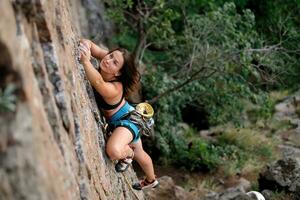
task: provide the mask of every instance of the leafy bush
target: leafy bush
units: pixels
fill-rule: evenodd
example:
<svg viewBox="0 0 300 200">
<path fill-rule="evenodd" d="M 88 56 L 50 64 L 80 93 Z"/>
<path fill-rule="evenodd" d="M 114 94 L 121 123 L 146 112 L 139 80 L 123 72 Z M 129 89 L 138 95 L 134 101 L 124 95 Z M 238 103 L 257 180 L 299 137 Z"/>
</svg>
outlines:
<svg viewBox="0 0 300 200">
<path fill-rule="evenodd" d="M 224 7 L 208 13 L 204 15 L 194 15 L 190 17 L 184 31 L 184 36 L 178 36 L 177 46 L 167 52 L 165 56 L 171 58 L 167 64 L 151 64 L 152 68 L 147 68 L 142 80 L 143 84 L 143 91 L 146 99 L 150 99 L 165 93 L 167 94 L 155 102 L 157 143 L 164 157 L 169 158 L 173 154 L 178 161 L 185 154 L 185 159 L 192 160 L 191 158 L 196 156 L 201 156 L 204 161 L 207 155 L 198 154 L 198 150 L 201 146 L 210 156 L 215 149 L 210 145 L 204 146 L 199 143 L 191 149 L 187 150 L 187 142 L 177 141 L 182 139 L 174 136 L 175 129 L 174 125 L 181 121 L 181 111 L 186 105 L 193 104 L 203 105 L 205 110 L 209 112 L 209 120 L 211 125 L 221 124 L 231 120 L 236 124 L 240 125 L 244 122 L 240 114 L 244 112 L 245 106 L 244 102 L 249 100 L 258 105 L 268 97 L 251 85 L 251 81 L 254 83 L 260 80 L 256 67 L 251 67 L 251 63 L 253 59 L 259 58 L 262 62 L 273 54 L 255 53 L 248 50 L 251 48 L 260 48 L 262 43 L 254 29 L 255 22 L 253 14 L 247 9 L 242 16 L 236 12 L 234 4 L 225 4 Z M 258 115 L 270 116 L 272 104 L 266 101 L 265 106 L 258 109 Z M 213 160 L 204 164 L 210 167 L 217 165 L 213 158 L 217 156 L 212 156 L 207 160 Z M 177 85 L 183 85 L 178 89 L 171 89 L 179 86 Z M 198 165 L 193 163 L 191 169 Z M 171 94 L 166 92 L 172 90 Z M 196 159 L 196 163 L 201 162 Z M 190 152 L 192 156 L 188 156 Z M 190 58 L 194 55 L 193 59 Z"/>
<path fill-rule="evenodd" d="M 177 149 L 175 151 L 177 156 L 180 155 L 179 157 L 174 157 L 174 164 L 177 165 L 185 167 L 187 169 L 192 171 L 197 170 L 208 170 L 210 171 L 215 169 L 219 166 L 220 160 L 219 161 L 219 156 L 216 152 L 214 146 L 203 141 L 199 138 L 193 141 L 188 144 L 187 143 L 188 148 L 180 149 L 177 148 L 181 146 L 176 146 Z"/>
<path fill-rule="evenodd" d="M 11 84 L 4 88 L 5 89 L 0 88 L 0 113 L 5 112 L 11 112 L 15 111 L 16 107 L 16 100 L 15 89 L 16 91 L 15 85 Z"/>
<path fill-rule="evenodd" d="M 237 146 L 240 149 L 246 152 L 248 152 L 261 157 L 269 157 L 272 155 L 272 151 L 274 147 L 274 146 L 270 139 L 268 139 L 263 135 L 257 132 L 253 129 L 244 128 L 238 129 L 233 129 L 229 128 L 229 129 L 224 131 L 218 138 L 218 140 L 221 144 L 225 144 L 227 145 L 229 144 Z"/>
<path fill-rule="evenodd" d="M 156 113 L 155 118 L 156 146 L 161 152 L 161 161 L 179 163 L 191 170 L 204 167 L 212 169 L 219 165 L 221 160 L 225 161 L 234 160 L 234 168 L 240 168 L 248 158 L 247 152 L 257 153 L 263 156 L 269 156 L 271 145 L 264 149 L 246 143 L 246 137 L 252 141 L 249 131 L 242 134 L 235 131 L 231 133 L 226 132 L 219 140 L 217 144 L 208 143 L 197 138 L 192 142 L 183 134 L 177 134 L 178 130 L 177 124 L 182 121 L 181 110 L 188 105 L 194 105 L 201 106 L 208 114 L 210 126 L 224 124 L 230 121 L 240 127 L 244 127 L 244 121 L 248 116 L 252 122 L 257 122 L 261 119 L 267 120 L 272 116 L 275 100 L 269 96 L 269 90 L 292 87 L 296 87 L 300 83 L 292 84 L 299 76 L 299 52 L 293 44 L 299 44 L 298 19 L 292 17 L 286 19 L 289 24 L 282 24 L 281 16 L 294 5 L 297 9 L 299 5 L 293 1 L 288 3 L 276 2 L 277 7 L 273 7 L 271 2 L 256 3 L 266 8 L 266 19 L 247 9 L 252 1 L 233 1 L 238 5 L 237 9 L 234 3 L 226 3 L 222 0 L 217 2 L 183 1 L 176 2 L 162 0 L 158 1 L 145 1 L 142 5 L 131 1 L 113 0 L 115 1 L 106 1 L 109 8 L 110 15 L 118 25 L 120 33 L 116 38 L 115 42 L 132 50 L 143 60 L 146 67 L 142 79 L 144 98 L 153 103 Z M 246 114 L 246 110 L 250 101 L 253 108 Z M 272 20 L 271 29 L 265 24 Z M 277 32 L 276 25 L 284 32 Z M 262 8 L 254 7 L 253 11 L 258 11 Z M 292 13 L 294 17 L 298 10 L 294 9 Z M 255 133 L 254 138 L 261 139 Z M 268 30 L 276 30 L 273 34 Z"/>
<path fill-rule="evenodd" d="M 192 128 L 183 128 L 179 125 L 172 129 L 173 133 L 172 137 L 164 137 L 163 144 L 168 153 L 167 163 L 171 163 L 175 165 L 191 171 L 196 171 L 200 170 L 205 171 L 212 171 L 221 168 L 224 170 L 225 175 L 233 175 L 244 170 L 245 174 L 249 169 L 252 173 L 261 168 L 263 164 L 273 159 L 274 157 L 275 142 L 261 134 L 256 130 L 248 128 L 243 128 L 223 127 L 223 131 L 215 133 L 220 135 L 214 140 L 208 141 L 200 138 L 196 130 Z"/>
</svg>

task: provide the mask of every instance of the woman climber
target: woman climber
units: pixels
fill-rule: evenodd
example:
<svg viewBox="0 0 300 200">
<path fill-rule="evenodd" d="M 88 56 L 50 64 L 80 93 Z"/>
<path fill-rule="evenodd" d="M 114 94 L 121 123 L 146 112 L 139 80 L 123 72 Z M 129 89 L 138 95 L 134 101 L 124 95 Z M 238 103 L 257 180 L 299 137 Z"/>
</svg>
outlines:
<svg viewBox="0 0 300 200">
<path fill-rule="evenodd" d="M 146 176 L 146 178 L 132 185 L 134 189 L 139 190 L 147 188 L 156 187 L 159 183 L 155 177 L 153 165 L 151 157 L 143 150 L 142 144 L 140 136 L 139 127 L 127 118 L 126 117 L 134 108 L 126 101 L 125 97 L 134 89 L 140 78 L 140 75 L 135 66 L 133 61 L 134 59 L 126 49 L 120 48 L 108 51 L 98 46 L 91 41 L 86 39 L 82 39 L 79 46 L 80 52 L 80 60 L 84 68 L 87 77 L 94 89 L 98 106 L 102 111 L 108 123 L 112 133 L 108 139 L 106 147 L 106 151 L 110 159 L 114 161 L 118 161 L 115 166 L 116 172 L 124 172 L 131 163 L 133 159 L 137 161 L 143 170 Z M 91 55 L 92 56 L 100 60 L 99 70 L 96 70 L 90 62 Z"/>
</svg>

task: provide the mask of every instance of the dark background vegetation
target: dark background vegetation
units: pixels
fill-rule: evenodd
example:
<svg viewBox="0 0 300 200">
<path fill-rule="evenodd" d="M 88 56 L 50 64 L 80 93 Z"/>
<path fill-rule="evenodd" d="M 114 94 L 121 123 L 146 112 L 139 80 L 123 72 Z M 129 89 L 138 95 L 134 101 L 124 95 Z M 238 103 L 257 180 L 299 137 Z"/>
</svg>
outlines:
<svg viewBox="0 0 300 200">
<path fill-rule="evenodd" d="M 152 156 L 156 163 L 179 166 L 192 171 L 199 170 L 212 171 L 224 166 L 228 168 L 227 173 L 239 171 L 249 162 L 255 160 L 269 161 L 273 157 L 274 143 L 272 139 L 261 134 L 262 130 L 257 127 L 257 122 L 269 123 L 269 127 L 277 125 L 269 121 L 272 117 L 275 103 L 281 98 L 271 94 L 287 95 L 299 88 L 299 81 L 300 69 L 299 65 L 300 25 L 300 2 L 295 0 L 286 1 L 282 0 L 269 0 L 265 1 L 251 0 L 230 1 L 220 0 L 185 0 L 181 1 L 163 0 L 147 0 L 143 1 L 135 0 L 112 0 L 105 3 L 109 16 L 115 24 L 116 34 L 109 45 L 126 47 L 135 54 L 136 61 L 143 75 L 142 80 L 142 90 L 143 98 L 151 103 L 155 109 L 155 137 L 145 139 L 145 146 Z M 214 140 L 206 140 L 199 136 L 199 131 L 212 127 L 219 127 L 214 130 L 216 136 Z"/>
</svg>

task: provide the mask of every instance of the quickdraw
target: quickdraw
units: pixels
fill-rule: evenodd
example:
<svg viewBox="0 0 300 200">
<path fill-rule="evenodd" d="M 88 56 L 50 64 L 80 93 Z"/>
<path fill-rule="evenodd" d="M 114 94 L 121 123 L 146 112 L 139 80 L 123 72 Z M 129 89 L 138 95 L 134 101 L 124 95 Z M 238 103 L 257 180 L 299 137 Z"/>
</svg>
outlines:
<svg viewBox="0 0 300 200">
<path fill-rule="evenodd" d="M 135 110 L 131 112 L 130 113 L 129 117 L 130 121 L 131 121 L 139 127 L 140 133 L 146 136 L 148 136 L 152 135 L 153 131 L 152 130 L 154 123 L 154 119 L 152 117 L 148 118 L 147 118 L 141 114 L 136 110 Z"/>
</svg>

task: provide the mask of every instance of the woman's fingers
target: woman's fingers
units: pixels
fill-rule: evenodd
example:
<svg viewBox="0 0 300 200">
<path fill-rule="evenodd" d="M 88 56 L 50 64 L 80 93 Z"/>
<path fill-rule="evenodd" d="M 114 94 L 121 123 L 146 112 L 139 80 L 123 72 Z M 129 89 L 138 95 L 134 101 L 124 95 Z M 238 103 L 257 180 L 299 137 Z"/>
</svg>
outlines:
<svg viewBox="0 0 300 200">
<path fill-rule="evenodd" d="M 80 56 L 80 60 L 82 61 L 86 60 L 90 60 L 91 52 L 90 53 L 90 48 L 89 48 L 85 45 L 82 43 L 79 44 Z"/>
<path fill-rule="evenodd" d="M 87 54 L 87 50 L 80 48 L 80 52 L 86 54 Z"/>
<path fill-rule="evenodd" d="M 82 51 L 81 53 L 81 57 L 85 57 L 86 59 L 90 59 L 90 54 L 89 54 L 86 52 Z"/>
<path fill-rule="evenodd" d="M 81 44 L 85 45 L 88 49 L 90 49 L 90 45 L 88 41 L 84 39 L 81 39 L 80 41 L 80 45 Z"/>
<path fill-rule="evenodd" d="M 85 42 L 83 42 L 82 45 L 86 47 L 88 49 L 90 49 L 89 45 Z"/>
<path fill-rule="evenodd" d="M 81 52 L 80 56 L 80 60 L 82 64 L 84 61 L 89 61 L 90 59 L 87 55 L 86 56 L 84 52 Z"/>
<path fill-rule="evenodd" d="M 86 47 L 85 46 L 81 46 L 80 44 L 79 48 L 81 53 L 84 53 L 86 56 L 90 56 L 91 52 L 90 53 L 90 49 L 86 49 Z"/>
<path fill-rule="evenodd" d="M 81 46 L 88 50 L 90 50 L 90 48 L 88 44 L 84 42 L 80 42 L 80 45 L 78 46 Z"/>
<path fill-rule="evenodd" d="M 90 50 L 91 49 L 88 49 L 85 45 L 81 44 L 80 44 L 79 48 L 81 51 L 85 51 L 86 52 Z"/>
</svg>

